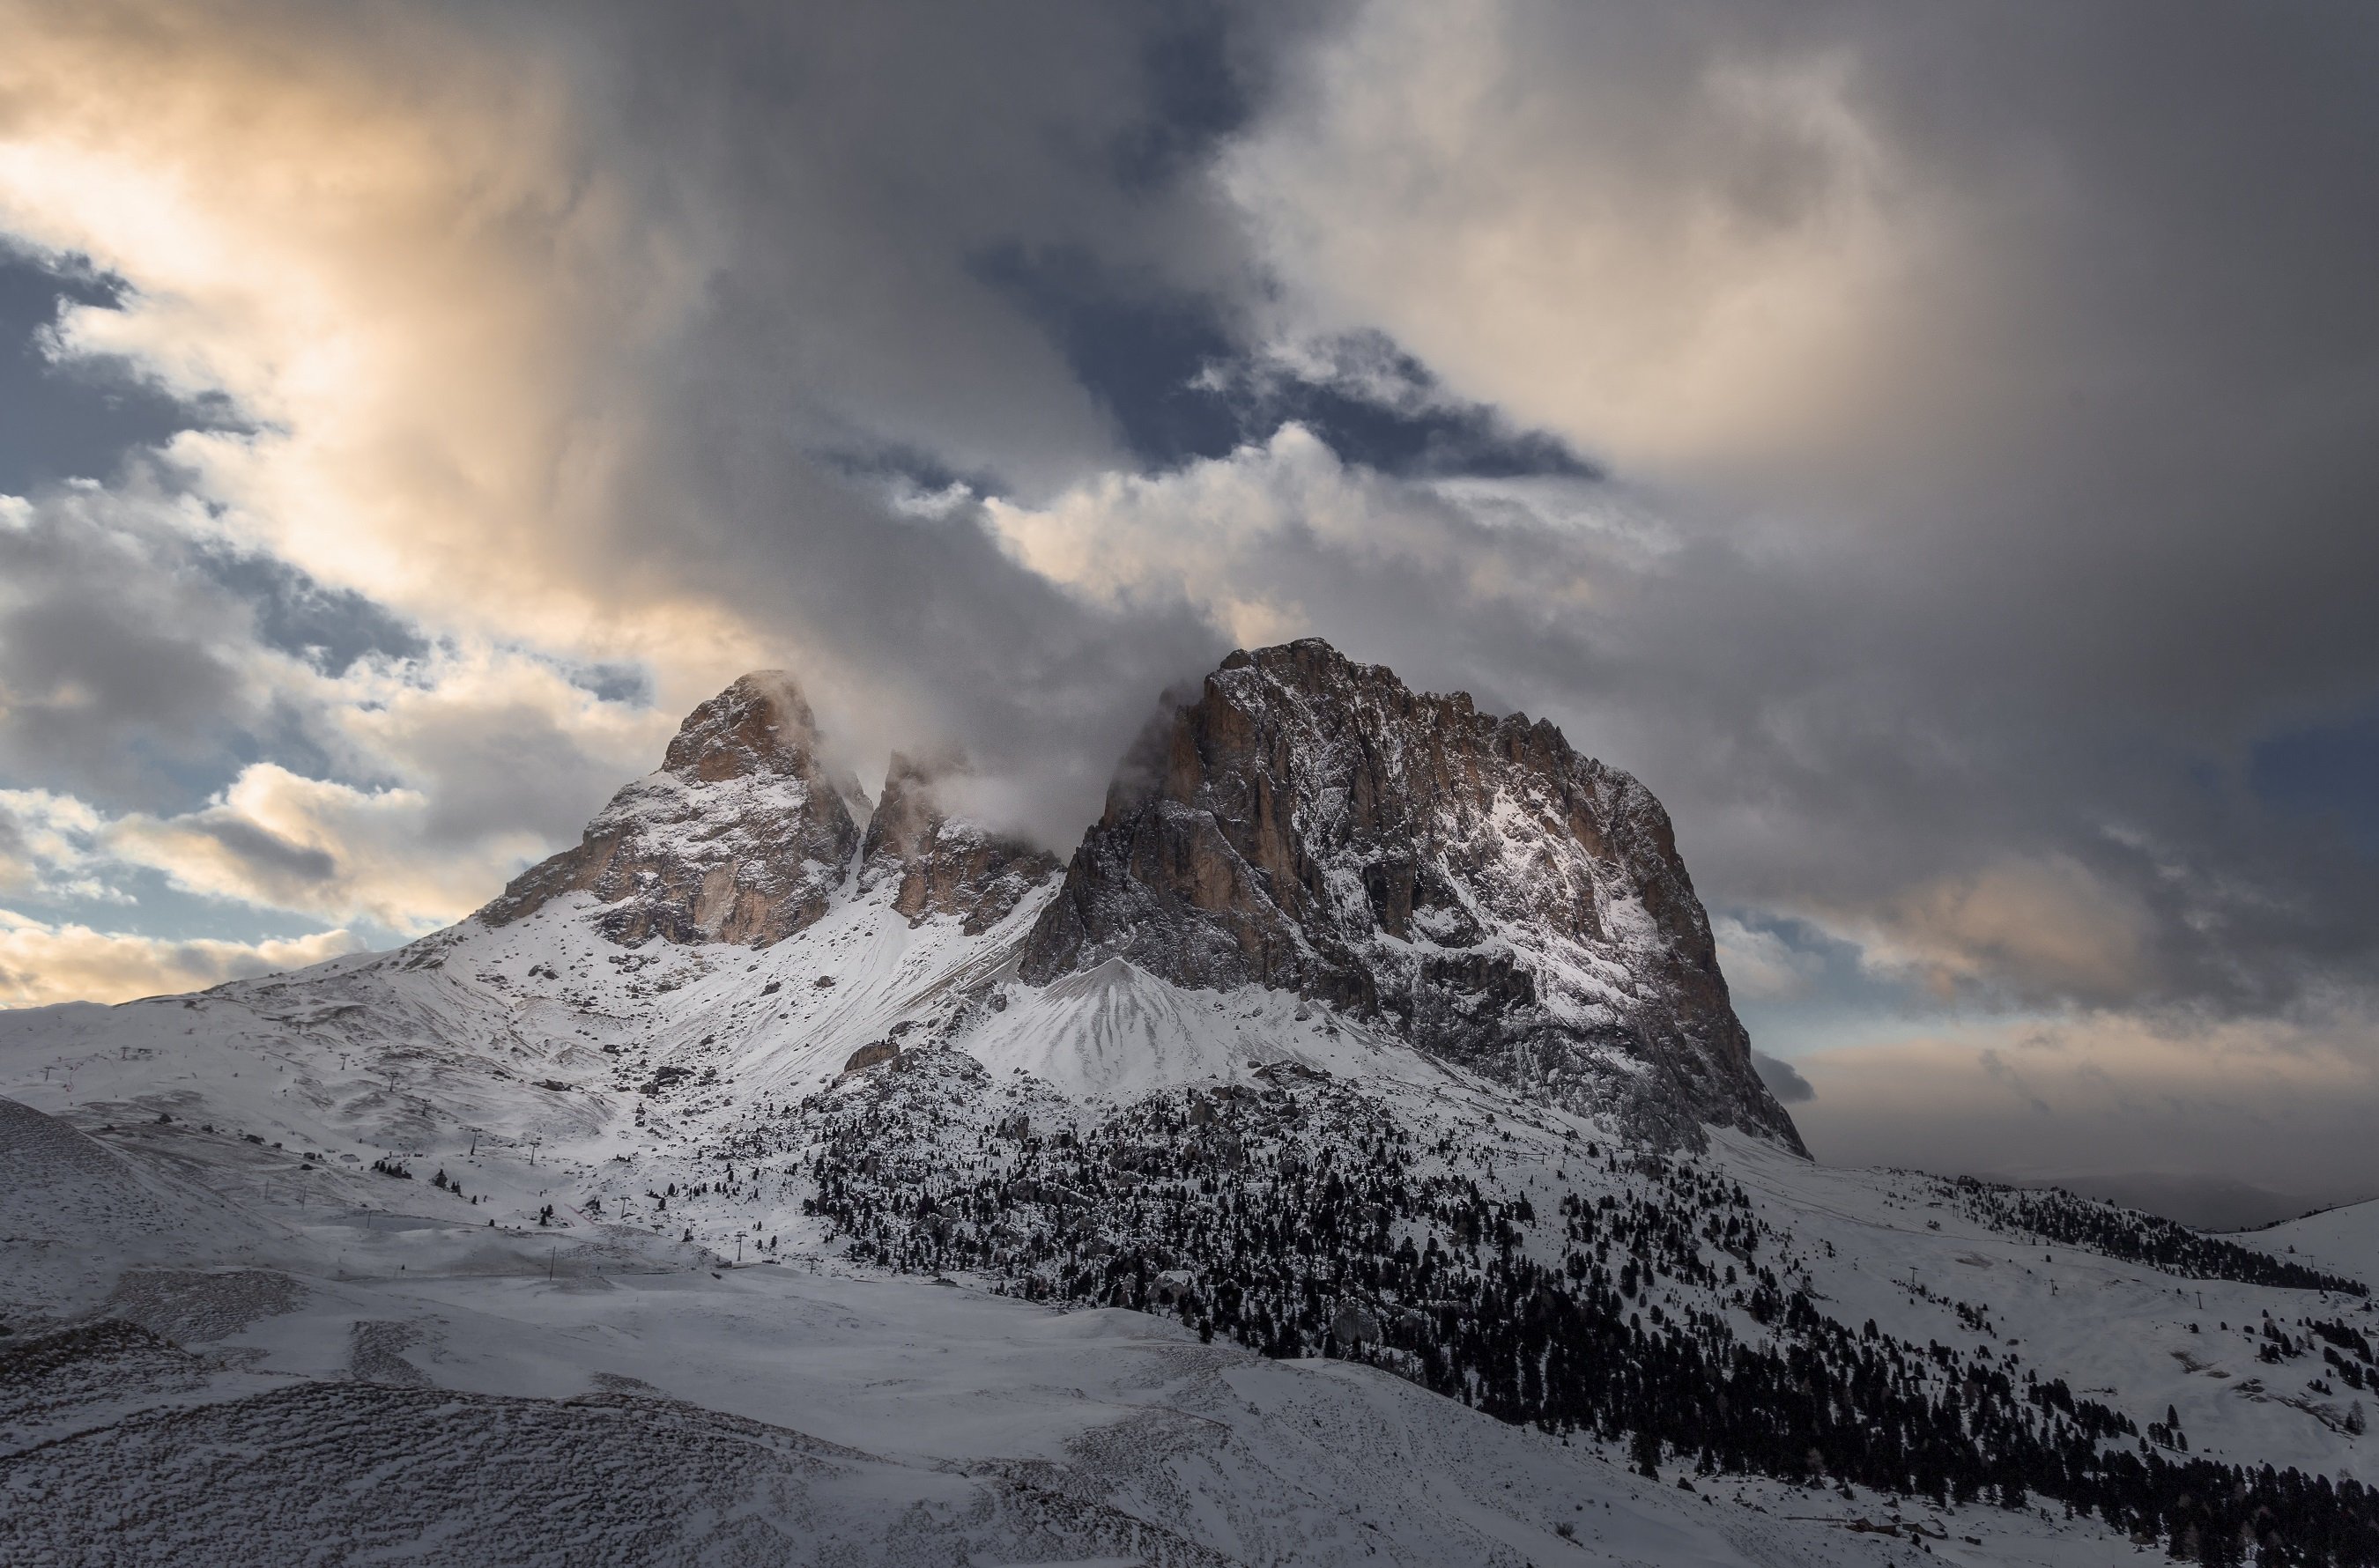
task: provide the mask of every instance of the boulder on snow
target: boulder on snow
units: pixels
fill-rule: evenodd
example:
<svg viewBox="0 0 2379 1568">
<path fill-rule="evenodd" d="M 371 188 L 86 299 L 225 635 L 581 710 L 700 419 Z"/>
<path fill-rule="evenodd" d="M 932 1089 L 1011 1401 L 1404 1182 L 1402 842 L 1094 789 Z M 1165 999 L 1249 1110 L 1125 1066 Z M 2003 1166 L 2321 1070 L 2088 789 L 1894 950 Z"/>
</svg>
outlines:
<svg viewBox="0 0 2379 1568">
<path fill-rule="evenodd" d="M 856 1072 L 896 1059 L 901 1055 L 900 1047 L 888 1040 L 866 1044 L 854 1051 L 846 1061 L 843 1070 L 845 1074 Z"/>
</svg>

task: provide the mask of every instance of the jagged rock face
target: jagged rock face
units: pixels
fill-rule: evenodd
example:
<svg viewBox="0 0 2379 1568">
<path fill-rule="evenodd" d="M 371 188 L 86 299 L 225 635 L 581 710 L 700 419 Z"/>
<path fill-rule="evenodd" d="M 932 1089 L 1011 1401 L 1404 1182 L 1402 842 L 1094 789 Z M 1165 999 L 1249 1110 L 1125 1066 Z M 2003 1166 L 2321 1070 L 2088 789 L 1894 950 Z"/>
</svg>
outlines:
<svg viewBox="0 0 2379 1568">
<path fill-rule="evenodd" d="M 1006 917 L 1024 896 L 1057 874 L 1059 862 L 1053 855 L 946 812 L 938 785 L 964 772 L 962 762 L 926 764 L 895 753 L 890 760 L 883 792 L 866 831 L 860 876 L 862 890 L 894 884 L 893 907 L 914 923 L 937 916 L 957 916 L 968 935 L 979 934 Z"/>
<path fill-rule="evenodd" d="M 565 892 L 586 890 L 610 906 L 598 916 L 598 927 L 611 939 L 633 947 L 655 935 L 678 943 L 719 942 L 767 947 L 819 919 L 848 874 L 861 834 L 838 783 L 821 765 L 814 717 L 790 677 L 778 670 L 747 674 L 694 710 L 669 746 L 661 769 L 623 788 L 589 825 L 581 844 L 525 872 L 480 913 L 492 925 L 518 920 Z"/>
<path fill-rule="evenodd" d="M 1227 657 L 1194 704 L 1178 709 L 1129 758 L 1021 953 L 1020 977 L 1035 984 L 1119 957 L 1177 983 L 1213 988 L 1261 983 L 1386 1021 L 1425 1051 L 1574 1110 L 1616 1109 L 1648 1137 L 1697 1144 L 1702 1123 L 1739 1127 L 1800 1149 L 1791 1120 L 1757 1077 L 1716 960 L 1713 938 L 1659 802 L 1631 777 L 1576 753 L 1551 723 L 1478 713 L 1467 696 L 1414 694 L 1383 667 L 1355 665 L 1317 639 Z"/>
</svg>

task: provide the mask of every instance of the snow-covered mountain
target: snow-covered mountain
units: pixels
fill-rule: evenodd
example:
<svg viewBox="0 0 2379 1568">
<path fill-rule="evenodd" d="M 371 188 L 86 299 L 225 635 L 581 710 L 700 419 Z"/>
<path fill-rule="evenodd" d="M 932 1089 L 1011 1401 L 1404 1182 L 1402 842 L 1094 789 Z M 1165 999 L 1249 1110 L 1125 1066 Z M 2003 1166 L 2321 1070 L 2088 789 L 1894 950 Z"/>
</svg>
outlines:
<svg viewBox="0 0 2379 1568">
<path fill-rule="evenodd" d="M 654 935 L 679 943 L 717 941 L 765 946 L 793 935 L 820 918 L 847 877 L 861 832 L 850 806 L 858 786 L 830 778 L 820 761 L 814 717 L 791 679 L 779 670 L 749 673 L 694 711 L 671 742 L 659 770 L 623 788 L 588 826 L 580 845 L 525 872 L 478 914 L 479 921 L 498 927 L 533 913 L 565 893 L 589 891 L 604 907 L 597 926 L 608 939 L 633 947 Z"/>
<path fill-rule="evenodd" d="M 1576 754 L 1552 724 L 1478 713 L 1467 696 L 1414 694 L 1383 667 L 1356 665 L 1318 639 L 1226 657 L 1196 701 L 1168 715 L 1125 765 L 1055 899 L 1025 943 L 1019 975 L 1038 984 L 1117 959 L 1184 988 L 1282 990 L 1381 1024 L 1431 1058 L 1477 1071 L 1534 1102 L 1620 1114 L 1640 1137 L 1697 1144 L 1703 1123 L 1735 1127 L 1800 1148 L 1790 1121 L 1752 1069 L 1746 1035 L 1732 1010 L 1709 926 L 1659 802 L 1631 777 Z"/>
<path fill-rule="evenodd" d="M 1310 642 L 1232 656 L 1126 758 L 1102 816 L 1066 861 L 969 818 L 964 760 L 896 761 L 870 810 L 787 675 L 749 675 L 695 711 L 655 772 L 470 921 L 403 948 L 189 996 L 1 1014 L 0 1558 L 175 1562 L 204 1539 L 238 1561 L 1445 1562 L 2099 1562 L 2150 1544 L 2209 1562 L 2379 1562 L 2365 1405 L 2379 1402 L 2371 1226 L 2218 1239 L 2070 1195 L 1813 1164 L 1756 1075 L 1667 818 L 1648 791 L 1536 722 L 1484 715 Z"/>
</svg>

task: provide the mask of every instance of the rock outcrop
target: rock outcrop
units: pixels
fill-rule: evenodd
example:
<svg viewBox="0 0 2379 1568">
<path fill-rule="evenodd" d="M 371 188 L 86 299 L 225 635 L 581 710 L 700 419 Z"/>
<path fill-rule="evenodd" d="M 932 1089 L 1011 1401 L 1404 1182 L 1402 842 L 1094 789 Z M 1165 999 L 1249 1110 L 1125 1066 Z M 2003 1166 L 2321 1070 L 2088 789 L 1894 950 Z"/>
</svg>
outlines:
<svg viewBox="0 0 2379 1568">
<path fill-rule="evenodd" d="M 863 850 L 859 887 L 863 890 L 893 885 L 893 907 L 914 924 L 937 916 L 956 916 L 969 935 L 979 934 L 1007 916 L 1026 895 L 1058 873 L 1057 857 L 948 811 L 945 796 L 967 776 L 964 763 L 953 759 L 927 765 L 896 753 L 890 760 L 882 795 L 870 820 Z"/>
<path fill-rule="evenodd" d="M 1118 958 L 1184 986 L 1284 988 L 1392 1027 L 1423 1051 L 1573 1110 L 1616 1110 L 1642 1133 L 1671 1144 L 1697 1144 L 1703 1123 L 1741 1128 L 1800 1150 L 1793 1122 L 1757 1078 L 1717 962 L 1712 936 L 1659 802 L 1631 777 L 1576 753 L 1551 723 L 1479 713 L 1468 696 L 1414 694 L 1385 668 L 1353 664 L 1319 639 L 1227 657 L 1194 702 L 1160 721 L 1135 749 L 1021 951 L 1020 978 L 1036 984 Z"/>
<path fill-rule="evenodd" d="M 846 790 L 821 763 L 814 716 L 789 675 L 772 670 L 749 673 L 695 709 L 669 746 L 661 769 L 623 788 L 588 826 L 581 844 L 525 872 L 479 914 L 497 926 L 522 918 L 565 893 L 585 890 L 608 905 L 598 924 L 610 939 L 634 947 L 655 935 L 678 943 L 725 942 L 765 947 L 819 919 L 848 876 L 862 833 L 844 799 Z"/>
</svg>

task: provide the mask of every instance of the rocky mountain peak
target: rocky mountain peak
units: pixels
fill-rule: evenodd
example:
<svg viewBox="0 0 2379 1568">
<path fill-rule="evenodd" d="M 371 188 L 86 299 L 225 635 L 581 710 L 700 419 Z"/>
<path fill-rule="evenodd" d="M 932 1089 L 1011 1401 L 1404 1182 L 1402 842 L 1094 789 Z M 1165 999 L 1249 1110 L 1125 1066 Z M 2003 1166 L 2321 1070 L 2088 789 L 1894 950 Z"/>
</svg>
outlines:
<svg viewBox="0 0 2379 1568">
<path fill-rule="evenodd" d="M 693 710 L 672 739 L 664 756 L 663 769 L 691 782 L 710 782 L 770 774 L 806 777 L 815 769 L 818 740 L 815 717 L 791 675 L 781 669 L 750 671 Z"/>
<path fill-rule="evenodd" d="M 1117 958 L 1185 986 L 1284 988 L 1378 1020 L 1428 1053 L 1573 1110 L 1617 1110 L 1647 1135 L 1673 1143 L 1698 1143 L 1704 1123 L 1738 1127 L 1800 1149 L 1791 1120 L 1752 1070 L 1747 1036 L 1733 1012 L 1709 928 L 1658 801 L 1631 777 L 1576 753 L 1552 724 L 1479 712 L 1467 694 L 1416 694 L 1384 667 L 1357 664 L 1317 638 L 1226 657 L 1194 702 L 1161 717 L 1120 768 L 1102 819 L 1086 836 L 1020 955 L 1021 978 L 1035 984 Z"/>
<path fill-rule="evenodd" d="M 861 835 L 839 784 L 822 762 L 815 718 L 791 678 L 781 670 L 747 673 L 694 710 L 668 748 L 661 769 L 624 787 L 589 825 L 580 844 L 526 871 L 479 913 L 497 926 L 526 916 L 566 892 L 586 891 L 606 905 L 598 924 L 613 940 L 634 946 L 655 935 L 681 943 L 717 941 L 767 947 L 817 920 L 847 876 Z"/>
<path fill-rule="evenodd" d="M 863 846 L 860 885 L 863 891 L 892 883 L 894 908 L 915 923 L 939 915 L 956 916 L 969 934 L 979 934 L 1008 915 L 1026 894 L 1058 873 L 1056 856 L 949 811 L 949 797 L 971 775 L 964 758 L 951 754 L 921 761 L 896 752 L 890 759 L 882 795 L 870 820 Z"/>
</svg>

